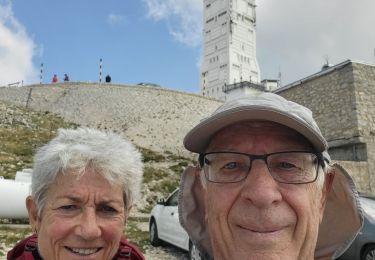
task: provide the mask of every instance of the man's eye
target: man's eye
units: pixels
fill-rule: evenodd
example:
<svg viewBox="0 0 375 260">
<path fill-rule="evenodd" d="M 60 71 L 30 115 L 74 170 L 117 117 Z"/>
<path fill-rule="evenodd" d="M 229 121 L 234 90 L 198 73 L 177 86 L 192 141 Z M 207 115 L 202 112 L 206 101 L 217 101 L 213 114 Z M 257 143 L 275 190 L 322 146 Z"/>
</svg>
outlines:
<svg viewBox="0 0 375 260">
<path fill-rule="evenodd" d="M 280 162 L 279 164 L 279 168 L 284 169 L 291 169 L 298 168 L 297 166 L 291 163 L 287 162 Z"/>
<path fill-rule="evenodd" d="M 65 212 L 71 212 L 79 209 L 79 207 L 75 205 L 64 205 L 58 208 L 58 209 Z"/>
<path fill-rule="evenodd" d="M 235 169 L 239 167 L 239 164 L 236 162 L 228 162 L 230 163 L 226 163 L 223 167 L 223 169 L 229 169 L 227 170 Z"/>
</svg>

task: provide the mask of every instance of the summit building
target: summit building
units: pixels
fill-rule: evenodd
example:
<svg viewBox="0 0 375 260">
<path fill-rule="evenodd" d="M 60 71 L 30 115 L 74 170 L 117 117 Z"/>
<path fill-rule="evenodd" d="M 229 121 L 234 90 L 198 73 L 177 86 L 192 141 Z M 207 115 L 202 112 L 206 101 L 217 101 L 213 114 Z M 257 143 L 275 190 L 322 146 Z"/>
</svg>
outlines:
<svg viewBox="0 0 375 260">
<path fill-rule="evenodd" d="M 258 63 L 256 57 L 256 21 L 255 0 L 204 0 L 203 23 L 203 58 L 201 67 L 200 84 L 200 90 L 202 95 L 219 99 L 226 100 L 230 95 L 238 96 L 245 95 L 253 91 L 259 91 L 260 86 L 260 72 Z"/>
</svg>

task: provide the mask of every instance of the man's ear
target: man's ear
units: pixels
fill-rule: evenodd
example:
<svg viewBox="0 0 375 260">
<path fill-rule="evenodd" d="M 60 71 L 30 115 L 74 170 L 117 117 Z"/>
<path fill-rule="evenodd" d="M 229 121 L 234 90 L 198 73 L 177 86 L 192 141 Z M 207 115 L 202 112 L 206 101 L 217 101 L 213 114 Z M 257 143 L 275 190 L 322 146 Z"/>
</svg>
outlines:
<svg viewBox="0 0 375 260">
<path fill-rule="evenodd" d="M 325 177 L 325 181 L 324 188 L 325 196 L 327 197 L 329 193 L 332 188 L 333 182 L 335 175 L 335 171 L 336 170 L 332 169 L 327 173 L 326 173 Z"/>
<path fill-rule="evenodd" d="M 31 195 L 26 198 L 26 206 L 28 213 L 30 224 L 34 232 L 37 232 L 39 228 L 39 222 L 37 208 L 34 200 Z"/>
<path fill-rule="evenodd" d="M 325 206 L 328 198 L 328 196 L 332 188 L 335 172 L 332 168 L 330 171 L 325 174 L 325 178 L 324 183 L 322 190 L 321 205 L 320 203 L 321 209 L 321 219 L 322 221 Z"/>
</svg>

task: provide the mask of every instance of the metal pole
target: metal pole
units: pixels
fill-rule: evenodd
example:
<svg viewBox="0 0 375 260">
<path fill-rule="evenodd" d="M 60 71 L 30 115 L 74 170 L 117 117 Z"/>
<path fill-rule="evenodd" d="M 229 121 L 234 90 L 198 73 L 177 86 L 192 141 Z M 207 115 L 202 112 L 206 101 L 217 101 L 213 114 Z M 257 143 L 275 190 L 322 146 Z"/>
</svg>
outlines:
<svg viewBox="0 0 375 260">
<path fill-rule="evenodd" d="M 43 82 L 43 63 L 41 63 L 40 74 L 40 84 L 44 83 Z"/>
<path fill-rule="evenodd" d="M 99 79 L 99 83 L 101 83 L 102 79 L 102 58 L 100 58 L 100 64 Z"/>
</svg>

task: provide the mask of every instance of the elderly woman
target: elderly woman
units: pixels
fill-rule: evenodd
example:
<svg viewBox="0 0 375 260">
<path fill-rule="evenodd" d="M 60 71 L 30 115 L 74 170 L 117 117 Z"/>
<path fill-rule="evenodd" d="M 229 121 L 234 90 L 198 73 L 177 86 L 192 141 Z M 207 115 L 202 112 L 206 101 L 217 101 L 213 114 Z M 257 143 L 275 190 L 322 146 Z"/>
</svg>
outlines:
<svg viewBox="0 0 375 260">
<path fill-rule="evenodd" d="M 13 250 L 8 253 L 7 259 L 145 259 L 134 245 L 129 244 L 123 236 L 124 228 L 135 198 L 139 195 L 142 178 L 143 166 L 140 153 L 129 142 L 114 134 L 86 128 L 81 128 L 75 130 L 59 129 L 58 135 L 36 153 L 34 159 L 31 194 L 26 200 L 29 218 L 34 234 L 20 242 Z"/>
</svg>

